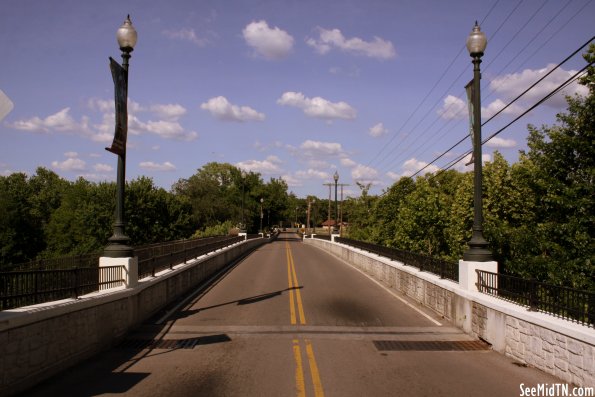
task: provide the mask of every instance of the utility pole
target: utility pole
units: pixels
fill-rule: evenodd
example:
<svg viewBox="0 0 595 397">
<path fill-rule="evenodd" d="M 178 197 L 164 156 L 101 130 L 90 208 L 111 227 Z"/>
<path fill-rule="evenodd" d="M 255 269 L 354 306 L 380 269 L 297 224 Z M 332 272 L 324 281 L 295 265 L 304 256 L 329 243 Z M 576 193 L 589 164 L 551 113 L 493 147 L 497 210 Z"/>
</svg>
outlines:
<svg viewBox="0 0 595 397">
<path fill-rule="evenodd" d="M 349 184 L 345 184 L 341 183 L 342 184 L 338 184 L 341 188 L 341 197 L 339 209 L 339 213 L 340 223 L 341 227 L 340 230 L 342 229 L 343 221 L 342 202 L 343 204 L 343 187 L 345 186 L 349 186 Z"/>
<path fill-rule="evenodd" d="M 330 187 L 329 188 L 329 192 L 328 207 L 328 221 L 329 235 L 330 237 L 331 231 L 330 225 L 331 215 L 331 187 L 335 184 L 333 183 L 325 183 L 322 185 Z"/>
</svg>

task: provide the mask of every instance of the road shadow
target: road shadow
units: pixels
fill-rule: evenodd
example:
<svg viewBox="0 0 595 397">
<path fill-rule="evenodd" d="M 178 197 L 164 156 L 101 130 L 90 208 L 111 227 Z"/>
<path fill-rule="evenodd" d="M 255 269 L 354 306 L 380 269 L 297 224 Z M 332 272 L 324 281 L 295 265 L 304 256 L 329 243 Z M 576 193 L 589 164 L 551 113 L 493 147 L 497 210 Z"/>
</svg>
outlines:
<svg viewBox="0 0 595 397">
<path fill-rule="evenodd" d="M 247 305 L 256 303 L 274 298 L 283 295 L 283 293 L 292 290 L 297 290 L 303 288 L 303 286 L 298 286 L 296 287 L 292 287 L 272 292 L 235 300 L 222 303 L 214 305 L 203 307 L 195 309 L 181 310 L 173 314 L 169 318 L 169 320 L 176 320 L 188 317 L 204 311 L 229 305 Z"/>
</svg>

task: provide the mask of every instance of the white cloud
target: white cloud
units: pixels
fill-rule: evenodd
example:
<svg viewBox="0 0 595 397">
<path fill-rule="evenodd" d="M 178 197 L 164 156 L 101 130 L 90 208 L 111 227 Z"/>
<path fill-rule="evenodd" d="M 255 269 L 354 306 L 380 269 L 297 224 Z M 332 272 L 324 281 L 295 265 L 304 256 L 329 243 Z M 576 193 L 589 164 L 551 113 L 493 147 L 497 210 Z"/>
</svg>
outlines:
<svg viewBox="0 0 595 397">
<path fill-rule="evenodd" d="M 71 151 L 69 152 L 64 153 L 64 156 L 68 158 L 76 158 L 78 157 L 78 153 L 76 152 Z"/>
<path fill-rule="evenodd" d="M 256 53 L 270 60 L 277 60 L 285 58 L 292 50 L 294 40 L 292 36 L 277 27 L 269 28 L 267 21 L 262 20 L 257 22 L 252 22 L 243 29 L 243 36 L 247 44 L 253 48 Z"/>
<path fill-rule="evenodd" d="M 249 160 L 242 162 L 236 163 L 236 166 L 241 169 L 248 171 L 257 172 L 264 174 L 272 174 L 281 172 L 280 164 L 282 163 L 280 159 L 276 156 L 268 156 L 266 159 L 261 161 L 257 160 Z"/>
<path fill-rule="evenodd" d="M 486 144 L 486 146 L 497 148 L 512 148 L 516 146 L 517 144 L 515 140 L 511 139 L 505 139 L 498 137 L 493 137 L 493 138 L 489 140 Z"/>
<path fill-rule="evenodd" d="M 467 103 L 461 99 L 452 95 L 448 95 L 443 101 L 443 105 L 437 112 L 441 118 L 448 120 L 455 119 L 462 119 L 468 117 Z"/>
<path fill-rule="evenodd" d="M 176 120 L 182 116 L 186 114 L 187 110 L 182 106 L 178 104 L 162 104 L 160 105 L 152 105 L 149 109 L 153 112 L 158 116 L 165 119 L 172 120 Z"/>
<path fill-rule="evenodd" d="M 294 177 L 288 174 L 284 175 L 282 175 L 281 178 L 282 179 L 287 183 L 288 187 L 299 187 L 303 186 L 303 182 L 301 180 Z"/>
<path fill-rule="evenodd" d="M 26 120 L 21 120 L 7 125 L 12 128 L 32 132 L 52 133 L 52 132 L 76 134 L 88 138 L 95 142 L 106 143 L 112 142 L 114 136 L 115 120 L 115 113 L 113 101 L 92 98 L 87 101 L 87 108 L 101 113 L 101 122 L 91 125 L 88 116 L 82 116 L 78 123 L 70 114 L 70 108 L 68 107 L 43 119 L 37 116 Z M 150 133 L 161 136 L 162 138 L 189 141 L 196 139 L 199 135 L 193 131 L 187 131 L 177 120 L 187 112 L 183 106 L 176 104 L 159 104 L 151 106 L 150 110 L 156 114 L 162 120 L 143 122 L 134 114 L 148 110 L 137 102 L 128 99 L 128 135 L 140 135 L 144 133 Z"/>
<path fill-rule="evenodd" d="M 113 167 L 109 165 L 100 163 L 98 163 L 94 165 L 93 168 L 96 172 L 109 172 L 113 171 Z"/>
<path fill-rule="evenodd" d="M 165 162 L 161 164 L 150 161 L 146 161 L 148 162 L 143 162 L 139 163 L 139 167 L 145 170 L 152 171 L 172 171 L 176 170 L 176 169 L 175 165 L 168 161 Z"/>
<path fill-rule="evenodd" d="M 403 172 L 402 172 L 401 176 L 410 176 L 414 174 L 423 168 L 427 166 L 421 174 L 431 173 L 435 173 L 441 169 L 437 166 L 432 164 L 428 166 L 427 162 L 422 161 L 412 158 L 407 160 L 403 163 L 402 168 Z"/>
<path fill-rule="evenodd" d="M 351 176 L 354 180 L 375 181 L 378 177 L 378 171 L 371 167 L 361 164 L 357 164 L 351 171 Z"/>
<path fill-rule="evenodd" d="M 162 31 L 162 34 L 171 39 L 179 40 L 188 41 L 200 47 L 203 47 L 209 43 L 208 39 L 198 37 L 194 29 L 188 28 L 184 28 L 177 30 L 166 30 Z"/>
<path fill-rule="evenodd" d="M 356 162 L 348 158 L 342 158 L 340 161 L 341 165 L 345 167 L 351 168 L 356 166 L 357 164 Z"/>
<path fill-rule="evenodd" d="M 494 115 L 506 106 L 506 103 L 499 99 L 496 99 L 490 103 L 487 107 L 482 107 L 482 119 L 488 119 Z M 524 110 L 515 103 L 510 106 L 503 111 L 502 114 L 518 115 Z"/>
<path fill-rule="evenodd" d="M 90 109 L 104 113 L 113 112 L 114 112 L 115 107 L 114 102 L 113 100 L 107 100 L 96 98 L 91 98 L 90 100 L 89 98 L 87 105 Z"/>
<path fill-rule="evenodd" d="M 145 125 L 146 131 L 150 132 L 159 136 L 166 139 L 172 139 L 186 141 L 190 141 L 195 140 L 199 135 L 195 132 L 191 131 L 187 131 L 181 126 L 179 122 L 174 121 L 159 120 L 161 121 L 148 121 Z"/>
<path fill-rule="evenodd" d="M 510 100 L 517 96 L 528 87 L 533 84 L 556 66 L 553 64 L 548 64 L 545 68 L 539 69 L 526 69 L 518 73 L 504 75 L 493 79 L 490 83 L 490 89 Z M 543 97 L 553 90 L 576 73 L 576 70 L 566 70 L 559 68 L 525 95 L 523 101 L 535 102 Z M 562 93 L 556 95 L 545 103 L 553 107 L 560 107 L 565 108 L 567 105 L 563 95 L 573 95 L 576 93 L 583 95 L 588 95 L 588 88 L 575 82 L 567 87 Z"/>
<path fill-rule="evenodd" d="M 85 170 L 86 166 L 86 162 L 78 158 L 71 157 L 61 162 L 57 161 L 53 161 L 51 164 L 53 168 L 62 171 L 81 171 Z"/>
<path fill-rule="evenodd" d="M 89 127 L 85 124 L 89 121 L 87 119 L 83 119 L 81 123 L 77 123 L 69 114 L 71 108 L 67 107 L 54 114 L 50 115 L 43 119 L 36 116 L 27 120 L 22 120 L 7 124 L 12 128 L 32 132 L 41 132 L 48 133 L 53 131 L 62 132 L 85 132 Z"/>
<path fill-rule="evenodd" d="M 243 122 L 246 121 L 261 121 L 265 119 L 265 115 L 247 106 L 239 106 L 231 104 L 223 95 L 209 99 L 206 103 L 201 104 L 200 109 L 207 110 L 215 117 L 220 120 L 227 121 Z"/>
<path fill-rule="evenodd" d="M 305 42 L 319 53 L 324 54 L 328 53 L 331 49 L 336 48 L 349 53 L 380 59 L 390 59 L 396 57 L 396 52 L 392 43 L 376 36 L 372 41 L 365 41 L 357 37 L 346 39 L 339 29 L 326 30 L 328 29 L 318 28 L 319 38 L 308 38 Z"/>
<path fill-rule="evenodd" d="M 300 179 L 313 179 L 311 178 L 325 180 L 331 178 L 330 174 L 326 172 L 313 169 L 309 169 L 306 171 L 297 171 L 295 174 L 296 177 Z"/>
<path fill-rule="evenodd" d="M 388 130 L 384 127 L 383 123 L 378 123 L 369 129 L 369 134 L 373 137 L 379 137 L 388 133 Z"/>
<path fill-rule="evenodd" d="M 395 181 L 400 179 L 402 176 L 400 174 L 390 171 L 386 173 L 386 177 L 387 176 L 391 179 Z"/>
<path fill-rule="evenodd" d="M 301 144 L 297 153 L 304 156 L 313 157 L 319 157 L 340 156 L 344 154 L 342 147 L 340 143 L 326 142 L 307 140 Z"/>
<path fill-rule="evenodd" d="M 330 120 L 331 119 L 356 119 L 356 110 L 345 102 L 338 102 L 334 103 L 320 97 L 308 98 L 304 96 L 301 92 L 286 92 L 277 100 L 277 104 L 296 107 L 302 109 L 307 116 L 317 118 Z"/>
</svg>

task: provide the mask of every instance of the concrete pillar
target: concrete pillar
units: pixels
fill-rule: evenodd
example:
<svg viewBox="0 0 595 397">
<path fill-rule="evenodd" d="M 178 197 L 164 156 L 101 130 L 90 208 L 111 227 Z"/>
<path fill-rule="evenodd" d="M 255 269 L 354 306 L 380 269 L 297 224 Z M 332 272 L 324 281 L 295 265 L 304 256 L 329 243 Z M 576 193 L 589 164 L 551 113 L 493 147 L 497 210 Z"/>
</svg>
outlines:
<svg viewBox="0 0 595 397">
<path fill-rule="evenodd" d="M 242 237 L 243 235 L 245 241 L 246 239 L 247 241 L 247 233 L 245 232 L 240 232 L 239 231 L 238 236 Z"/>
<path fill-rule="evenodd" d="M 100 257 L 99 262 L 99 267 L 118 266 L 123 266 L 122 275 L 126 288 L 135 288 L 138 284 L 138 257 L 115 258 L 107 257 Z"/>
<path fill-rule="evenodd" d="M 334 240 L 338 237 L 340 237 L 340 234 L 333 234 L 335 233 L 331 234 L 331 241 L 334 242 L 336 241 Z"/>
<path fill-rule="evenodd" d="M 477 284 L 476 286 L 478 276 L 476 270 L 488 271 L 489 272 L 498 273 L 498 266 L 496 261 L 483 262 L 479 262 L 459 260 L 459 284 L 460 288 L 471 291 L 478 291 Z M 497 287 L 495 284 L 493 287 Z"/>
</svg>

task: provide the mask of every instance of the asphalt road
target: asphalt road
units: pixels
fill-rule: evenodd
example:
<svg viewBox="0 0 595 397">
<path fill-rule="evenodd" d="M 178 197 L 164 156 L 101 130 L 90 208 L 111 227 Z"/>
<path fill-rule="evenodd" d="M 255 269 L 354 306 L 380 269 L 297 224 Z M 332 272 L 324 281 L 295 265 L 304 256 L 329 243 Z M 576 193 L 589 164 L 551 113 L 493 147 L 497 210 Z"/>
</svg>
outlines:
<svg viewBox="0 0 595 397">
<path fill-rule="evenodd" d="M 123 344 L 41 384 L 26 394 L 38 396 L 299 396 L 520 396 L 520 384 L 526 386 L 559 382 L 555 378 L 534 369 L 521 366 L 489 349 L 486 345 L 472 339 L 428 310 L 383 288 L 363 274 L 317 248 L 303 244 L 294 234 L 283 234 L 276 242 L 265 245 L 237 264 L 211 285 L 191 296 L 175 310 L 165 311 L 130 335 Z"/>
</svg>

